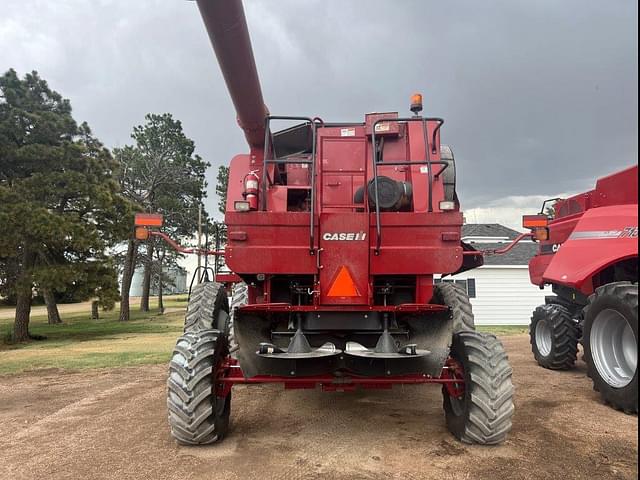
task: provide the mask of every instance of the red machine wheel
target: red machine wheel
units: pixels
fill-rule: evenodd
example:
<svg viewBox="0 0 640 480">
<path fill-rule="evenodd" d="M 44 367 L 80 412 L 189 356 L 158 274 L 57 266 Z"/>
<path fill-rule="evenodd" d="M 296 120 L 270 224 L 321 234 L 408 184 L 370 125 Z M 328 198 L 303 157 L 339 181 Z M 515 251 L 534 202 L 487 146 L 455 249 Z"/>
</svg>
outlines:
<svg viewBox="0 0 640 480">
<path fill-rule="evenodd" d="M 202 330 L 213 329 L 224 331 L 228 328 L 229 318 L 229 304 L 224 285 L 213 282 L 202 282 L 194 287 L 190 296 L 184 323 L 184 332 L 190 332 Z"/>
<path fill-rule="evenodd" d="M 239 348 L 234 328 L 234 322 L 237 311 L 237 309 L 248 304 L 249 300 L 248 295 L 248 288 L 247 284 L 243 282 L 233 284 L 230 313 L 228 329 L 229 349 L 232 356 L 236 356 L 236 352 Z"/>
<path fill-rule="evenodd" d="M 546 304 L 537 307 L 532 314 L 530 326 L 530 341 L 534 357 L 539 365 L 547 369 L 566 370 L 574 367 L 577 357 L 578 343 L 580 336 L 580 329 L 578 323 L 574 321 L 570 313 L 565 307 L 555 304 Z"/>
<path fill-rule="evenodd" d="M 593 380 L 595 390 L 600 392 L 602 399 L 616 409 L 631 413 L 638 413 L 638 383 L 637 360 L 638 330 L 638 285 L 630 282 L 616 282 L 599 287 L 589 299 L 589 303 L 585 310 L 585 318 L 583 343 L 588 376 Z"/>
<path fill-rule="evenodd" d="M 455 333 L 463 331 L 475 331 L 474 317 L 471 303 L 466 291 L 459 285 L 452 283 L 439 283 L 434 286 L 434 303 L 450 306 L 453 317 L 453 328 Z"/>
<path fill-rule="evenodd" d="M 187 445 L 208 444 L 222 440 L 228 431 L 230 414 L 231 392 L 226 392 L 226 396 L 219 396 L 215 377 L 227 355 L 227 342 L 217 330 L 202 330 L 195 332 L 188 332 L 178 338 L 170 364 L 167 395 L 168 417 L 171 433 L 178 443 Z"/>
<path fill-rule="evenodd" d="M 513 388 L 511 380 L 512 370 L 501 342 L 493 335 L 467 331 L 455 334 L 451 351 L 451 357 L 447 363 L 448 368 L 446 375 L 464 377 L 464 390 L 457 384 L 443 386 L 444 406 L 447 426 L 453 435 L 463 442 L 473 444 L 498 444 L 503 442 L 511 428 L 514 409 L 513 400 Z"/>
</svg>

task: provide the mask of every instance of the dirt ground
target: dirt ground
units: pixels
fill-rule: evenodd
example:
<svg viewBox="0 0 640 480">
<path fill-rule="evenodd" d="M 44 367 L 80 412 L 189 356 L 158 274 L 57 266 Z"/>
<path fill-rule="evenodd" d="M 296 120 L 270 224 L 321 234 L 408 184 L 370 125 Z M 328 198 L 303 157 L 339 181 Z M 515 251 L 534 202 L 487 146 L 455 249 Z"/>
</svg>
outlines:
<svg viewBox="0 0 640 480">
<path fill-rule="evenodd" d="M 602 406 L 585 373 L 584 363 L 571 372 L 551 372 L 537 367 L 530 354 L 527 336 L 504 337 L 514 370 L 514 381 L 517 389 L 515 425 L 507 443 L 498 447 L 473 447 L 456 442 L 445 429 L 439 388 L 432 386 L 399 387 L 391 391 L 369 391 L 353 393 L 324 393 L 320 391 L 284 391 L 278 386 L 235 387 L 232 408 L 232 429 L 228 438 L 220 445 L 192 448 L 175 445 L 168 433 L 165 405 L 165 365 L 80 372 L 51 371 L 0 377 L 0 478 L 5 479 L 226 479 L 494 479 L 631 479 L 637 477 L 638 419 Z"/>
</svg>

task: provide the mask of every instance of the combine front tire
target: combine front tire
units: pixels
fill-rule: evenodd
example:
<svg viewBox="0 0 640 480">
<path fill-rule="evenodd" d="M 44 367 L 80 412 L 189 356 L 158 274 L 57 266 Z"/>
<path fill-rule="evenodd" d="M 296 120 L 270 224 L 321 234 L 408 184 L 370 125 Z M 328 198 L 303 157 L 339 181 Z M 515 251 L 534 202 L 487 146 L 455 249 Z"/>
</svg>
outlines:
<svg viewBox="0 0 640 480">
<path fill-rule="evenodd" d="M 580 336 L 580 330 L 578 325 L 573 319 L 569 311 L 563 306 L 556 304 L 544 304 L 535 309 L 531 318 L 530 331 L 530 341 L 534 357 L 539 365 L 547 369 L 560 370 L 566 370 L 574 367 L 577 357 L 578 343 Z"/>
<path fill-rule="evenodd" d="M 464 379 L 464 391 L 454 391 L 460 387 L 443 387 L 444 405 L 447 426 L 453 435 L 463 442 L 471 444 L 498 444 L 503 442 L 512 426 L 512 416 L 514 411 L 513 398 L 514 391 L 511 379 L 512 371 L 502 344 L 494 335 L 471 332 L 462 332 L 455 335 L 448 364 L 450 375 L 455 371 Z"/>
<path fill-rule="evenodd" d="M 229 424 L 231 395 L 230 391 L 225 397 L 216 396 L 215 374 L 227 351 L 226 341 L 217 330 L 202 330 L 195 332 L 188 332 L 179 337 L 173 353 L 169 370 L 167 404 L 168 408 L 168 417 L 172 435 L 178 443 L 187 445 L 208 444 L 221 440 L 226 434 Z"/>
<path fill-rule="evenodd" d="M 585 309 L 584 335 L 583 342 L 588 375 L 593 381 L 595 390 L 600 392 L 602 399 L 616 409 L 631 413 L 638 413 L 638 390 L 637 357 L 638 335 L 638 284 L 629 282 L 615 282 L 597 288 L 594 294 L 590 296 L 588 305 Z"/>
</svg>

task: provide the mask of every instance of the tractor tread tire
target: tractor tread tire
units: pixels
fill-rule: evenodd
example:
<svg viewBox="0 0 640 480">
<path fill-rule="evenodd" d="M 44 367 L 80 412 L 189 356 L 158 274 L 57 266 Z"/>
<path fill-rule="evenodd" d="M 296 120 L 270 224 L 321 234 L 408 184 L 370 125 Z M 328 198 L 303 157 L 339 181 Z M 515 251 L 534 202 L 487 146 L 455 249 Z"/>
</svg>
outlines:
<svg viewBox="0 0 640 480">
<path fill-rule="evenodd" d="M 453 357 L 462 362 L 465 372 L 465 399 L 455 401 L 464 402 L 462 413 L 456 414 L 451 404 L 452 400 L 443 388 L 447 427 L 462 442 L 470 444 L 493 445 L 504 442 L 512 427 L 514 388 L 512 382 L 512 370 L 506 353 L 502 344 L 495 335 L 468 331 L 454 335 L 452 350 Z"/>
<path fill-rule="evenodd" d="M 453 283 L 444 282 L 434 285 L 434 294 L 435 302 L 442 305 L 446 305 L 450 307 L 453 315 L 453 327 L 454 333 L 465 331 L 475 331 L 474 316 L 471 303 L 466 291 L 459 285 Z"/>
<path fill-rule="evenodd" d="M 638 286 L 637 282 L 621 281 L 607 284 L 597 288 L 589 298 L 588 303 L 584 310 L 584 337 L 583 341 L 584 359 L 587 365 L 587 376 L 593 380 L 593 389 L 599 393 L 604 403 L 617 410 L 630 414 L 638 414 L 638 374 L 637 370 L 631 382 L 621 389 L 610 386 L 599 374 L 592 359 L 589 336 L 593 319 L 591 314 L 595 305 L 597 309 L 597 303 L 603 299 L 612 299 L 620 305 L 626 306 L 631 310 L 632 319 L 626 319 L 636 323 L 632 327 L 636 336 L 636 343 L 638 339 Z"/>
<path fill-rule="evenodd" d="M 248 288 L 247 284 L 243 282 L 240 282 L 233 285 L 231 303 L 229 322 L 229 350 L 235 358 L 235 354 L 239 348 L 234 332 L 234 320 L 238 308 L 248 304 Z"/>
<path fill-rule="evenodd" d="M 532 316 L 529 330 L 531 347 L 534 357 L 539 365 L 545 368 L 553 370 L 567 370 L 574 367 L 577 359 L 578 345 L 581 334 L 579 326 L 573 319 L 568 309 L 558 304 L 545 304 L 537 307 L 534 311 Z M 551 350 L 547 356 L 540 353 L 536 340 L 536 327 L 540 320 L 545 320 L 551 331 Z"/>
<path fill-rule="evenodd" d="M 448 163 L 447 166 L 442 173 L 442 177 L 444 188 L 444 200 L 457 202 L 456 185 L 456 168 L 454 156 L 450 146 L 442 144 L 440 150 L 440 160 Z"/>
<path fill-rule="evenodd" d="M 228 322 L 229 310 L 228 299 L 223 285 L 215 282 L 202 282 L 192 289 L 187 308 L 184 324 L 184 332 L 191 332 L 214 329 L 224 330 Z"/>
<path fill-rule="evenodd" d="M 186 445 L 210 444 L 222 439 L 228 431 L 231 393 L 224 399 L 215 396 L 214 371 L 223 353 L 220 334 L 217 330 L 201 330 L 196 332 L 187 332 L 178 338 L 169 367 L 169 377 L 167 381 L 167 396 L 168 418 L 172 435 L 178 443 Z"/>
</svg>

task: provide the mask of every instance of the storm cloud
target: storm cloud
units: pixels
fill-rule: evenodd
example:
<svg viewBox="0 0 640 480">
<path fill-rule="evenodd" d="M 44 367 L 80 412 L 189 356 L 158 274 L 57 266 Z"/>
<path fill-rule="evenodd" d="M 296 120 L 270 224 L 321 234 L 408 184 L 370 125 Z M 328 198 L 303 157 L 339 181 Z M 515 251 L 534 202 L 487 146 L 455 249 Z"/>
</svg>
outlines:
<svg viewBox="0 0 640 480">
<path fill-rule="evenodd" d="M 443 141 L 452 145 L 458 161 L 459 191 L 464 209 L 477 212 L 493 208 L 536 209 L 540 198 L 589 188 L 596 177 L 637 162 L 638 100 L 637 1 L 549 1 L 511 0 L 484 2 L 470 1 L 353 1 L 245 0 L 245 7 L 266 103 L 273 114 L 316 116 L 332 121 L 361 121 L 366 111 L 398 111 L 408 114 L 409 95 L 418 90 L 425 96 L 425 114 L 444 117 Z M 87 120 L 99 138 L 111 147 L 127 144 L 132 127 L 142 122 L 146 112 L 170 112 L 183 121 L 186 133 L 195 140 L 199 153 L 214 165 L 208 175 L 211 193 L 207 204 L 210 211 L 215 210 L 215 169 L 247 149 L 195 3 L 181 0 L 56 0 L 4 0 L 0 22 L 0 69 L 15 68 L 21 74 L 36 69 L 56 89 L 71 100 L 77 120 Z"/>
</svg>

